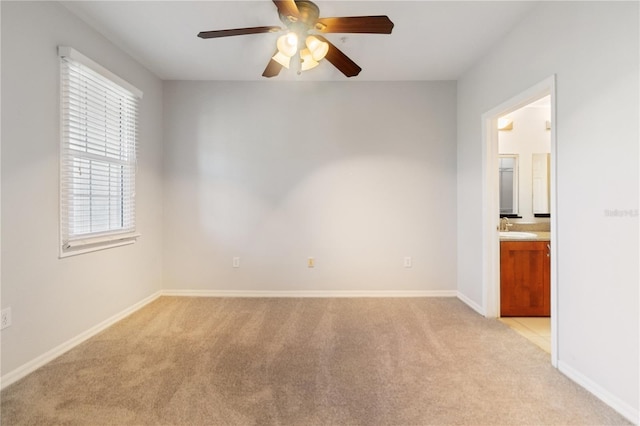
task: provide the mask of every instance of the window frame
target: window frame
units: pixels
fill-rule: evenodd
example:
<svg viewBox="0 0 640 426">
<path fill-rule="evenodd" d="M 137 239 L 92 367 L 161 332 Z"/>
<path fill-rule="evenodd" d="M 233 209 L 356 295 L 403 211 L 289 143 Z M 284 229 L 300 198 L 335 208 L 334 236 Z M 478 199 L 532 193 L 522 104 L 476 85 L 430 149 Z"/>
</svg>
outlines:
<svg viewBox="0 0 640 426">
<path fill-rule="evenodd" d="M 58 54 L 60 61 L 60 147 L 59 170 L 59 257 L 61 258 L 126 245 L 133 244 L 140 235 L 137 231 L 135 197 L 136 188 L 137 162 L 138 124 L 139 103 L 143 95 L 141 91 L 113 73 L 72 48 L 65 46 L 58 46 Z M 89 153 L 90 140 L 86 141 L 86 152 L 78 151 L 79 155 L 74 157 L 71 139 L 65 133 L 66 125 L 72 120 L 65 109 L 66 102 L 71 101 L 64 89 L 67 75 L 65 61 L 87 69 L 99 79 L 105 79 L 109 85 L 117 86 L 118 91 L 123 90 L 133 97 L 135 105 L 133 109 L 133 136 L 119 137 L 115 140 L 126 140 L 127 159 L 115 158 L 107 153 L 95 155 Z M 69 228 L 73 226 L 68 207 L 65 207 L 73 197 L 69 195 L 70 188 L 64 182 L 64 178 L 74 180 L 75 169 L 64 162 L 71 159 L 75 161 L 84 161 L 88 164 L 100 163 L 108 168 L 108 190 L 110 194 L 114 187 L 111 175 L 111 168 L 120 166 L 121 170 L 128 169 L 125 176 L 116 177 L 116 185 L 122 186 L 126 179 L 130 183 L 127 196 L 120 194 L 119 202 L 121 206 L 126 203 L 125 199 L 131 199 L 132 205 L 127 211 L 131 226 L 125 229 L 114 227 L 109 223 L 111 219 L 105 220 L 107 230 L 92 232 L 81 232 L 70 236 Z M 93 198 L 93 194 L 89 194 L 87 199 L 91 202 L 100 197 Z M 104 179 L 106 175 L 90 174 L 91 177 L 99 177 Z M 125 214 L 120 206 L 120 211 L 122 222 Z M 112 209 L 114 204 L 107 204 L 106 209 Z M 105 141 L 105 151 L 111 142 Z M 95 189 L 92 183 L 86 187 Z"/>
</svg>

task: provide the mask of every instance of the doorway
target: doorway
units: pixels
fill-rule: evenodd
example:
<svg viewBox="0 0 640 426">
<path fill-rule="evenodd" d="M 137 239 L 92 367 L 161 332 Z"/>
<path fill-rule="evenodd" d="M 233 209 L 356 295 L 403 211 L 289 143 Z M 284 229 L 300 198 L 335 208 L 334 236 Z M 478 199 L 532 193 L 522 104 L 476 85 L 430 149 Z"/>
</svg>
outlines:
<svg viewBox="0 0 640 426">
<path fill-rule="evenodd" d="M 487 317 L 500 318 L 500 239 L 498 230 L 500 226 L 500 193 L 499 179 L 500 159 L 498 145 L 498 120 L 532 103 L 548 96 L 550 104 L 550 121 L 549 202 L 550 211 L 549 226 L 552 237 L 549 243 L 550 277 L 550 335 L 551 363 L 557 368 L 558 335 L 557 330 L 557 249 L 556 180 L 556 137 L 555 76 L 551 76 L 490 110 L 482 115 L 483 135 L 483 162 L 484 166 L 483 227 L 484 262 L 483 285 L 483 308 Z"/>
</svg>

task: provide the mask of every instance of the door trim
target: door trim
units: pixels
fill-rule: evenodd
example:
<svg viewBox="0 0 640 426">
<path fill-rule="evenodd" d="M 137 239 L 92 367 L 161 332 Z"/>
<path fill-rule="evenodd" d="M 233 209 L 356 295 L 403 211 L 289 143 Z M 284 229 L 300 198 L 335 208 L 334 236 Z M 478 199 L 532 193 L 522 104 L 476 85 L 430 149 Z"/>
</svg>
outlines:
<svg viewBox="0 0 640 426">
<path fill-rule="evenodd" d="M 557 368 L 559 342 L 558 341 L 558 292 L 557 271 L 558 267 L 557 256 L 558 238 L 557 225 L 558 221 L 557 198 L 557 154 L 556 131 L 557 127 L 556 112 L 556 78 L 555 74 L 482 114 L 482 143 L 483 205 L 482 209 L 483 239 L 483 309 L 486 317 L 495 318 L 499 317 L 500 297 L 499 267 L 500 263 L 499 236 L 497 230 L 499 223 L 498 164 L 498 140 L 497 119 L 549 94 L 550 95 L 551 111 L 550 148 L 551 152 L 550 177 L 550 205 L 551 209 L 550 228 L 552 237 L 550 242 L 551 254 L 550 300 L 551 304 L 551 364 Z"/>
</svg>

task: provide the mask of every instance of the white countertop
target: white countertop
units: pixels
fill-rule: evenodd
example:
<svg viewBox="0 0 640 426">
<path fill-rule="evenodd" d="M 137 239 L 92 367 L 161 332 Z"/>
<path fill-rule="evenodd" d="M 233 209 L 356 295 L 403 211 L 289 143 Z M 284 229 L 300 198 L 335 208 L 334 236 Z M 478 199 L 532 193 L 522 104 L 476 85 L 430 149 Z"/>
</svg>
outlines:
<svg viewBox="0 0 640 426">
<path fill-rule="evenodd" d="M 550 232 L 532 231 L 500 231 L 500 241 L 550 241 Z"/>
</svg>

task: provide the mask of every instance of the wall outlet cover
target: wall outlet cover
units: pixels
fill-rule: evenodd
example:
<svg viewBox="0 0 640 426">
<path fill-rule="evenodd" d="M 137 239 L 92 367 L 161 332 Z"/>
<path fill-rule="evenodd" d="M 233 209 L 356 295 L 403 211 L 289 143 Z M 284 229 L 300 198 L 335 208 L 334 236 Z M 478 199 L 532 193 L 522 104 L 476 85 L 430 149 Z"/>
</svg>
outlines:
<svg viewBox="0 0 640 426">
<path fill-rule="evenodd" d="M 0 329 L 4 329 L 10 326 L 11 326 L 12 322 L 11 313 L 11 307 L 3 309 L 0 313 Z"/>
</svg>

